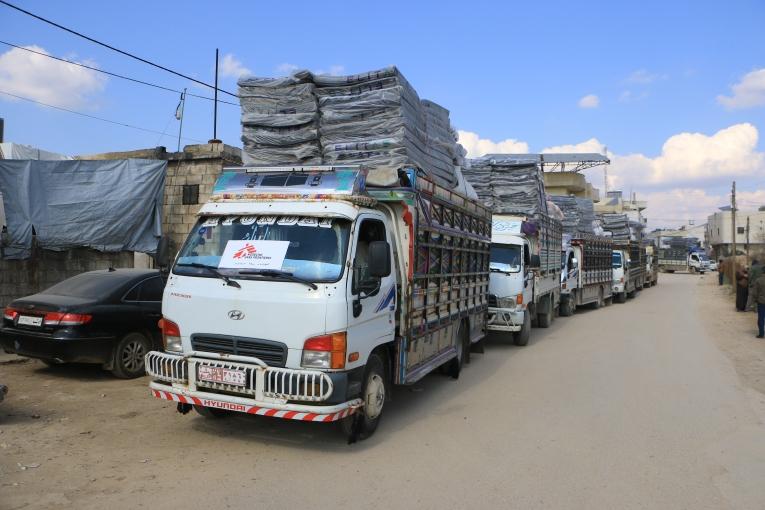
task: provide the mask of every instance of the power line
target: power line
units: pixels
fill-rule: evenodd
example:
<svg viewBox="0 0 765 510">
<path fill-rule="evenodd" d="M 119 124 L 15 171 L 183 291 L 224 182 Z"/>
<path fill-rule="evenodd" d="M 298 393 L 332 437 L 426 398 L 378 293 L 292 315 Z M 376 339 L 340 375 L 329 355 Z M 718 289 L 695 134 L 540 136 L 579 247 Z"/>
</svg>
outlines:
<svg viewBox="0 0 765 510">
<path fill-rule="evenodd" d="M 108 75 L 140 84 L 171 92 L 178 94 L 182 94 L 182 91 L 156 84 L 144 81 L 101 69 L 77 62 L 58 57 L 42 52 L 0 40 L 0 44 L 4 44 L 11 47 L 49 58 L 66 63 Z M 214 98 L 188 93 L 186 95 L 214 102 Z M 219 102 L 236 106 L 240 106 L 236 103 L 222 100 L 218 100 Z"/>
<path fill-rule="evenodd" d="M 212 89 L 216 89 L 216 87 L 207 83 L 155 63 L 148 60 L 95 39 L 86 35 L 28 11 L 10 3 L 4 0 L 0 0 L 0 4 L 4 5 L 34 18 L 60 29 L 116 52 L 170 73 Z M 217 89 L 233 97 L 238 97 L 237 95 L 222 89 Z"/>
<path fill-rule="evenodd" d="M 45 103 L 39 101 L 0 90 L 0 94 L 2 94 L 50 108 L 101 121 L 133 129 L 165 136 L 170 136 L 162 132 L 150 129 L 132 125 L 95 116 Z M 184 137 L 184 139 L 200 143 L 205 143 L 203 141 L 191 138 Z"/>
</svg>

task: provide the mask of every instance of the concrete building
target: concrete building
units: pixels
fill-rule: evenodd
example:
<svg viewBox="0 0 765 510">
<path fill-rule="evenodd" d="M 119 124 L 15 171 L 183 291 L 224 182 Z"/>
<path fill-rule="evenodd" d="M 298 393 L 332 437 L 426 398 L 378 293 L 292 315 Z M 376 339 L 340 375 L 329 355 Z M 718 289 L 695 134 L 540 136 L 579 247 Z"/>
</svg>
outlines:
<svg viewBox="0 0 765 510">
<path fill-rule="evenodd" d="M 607 191 L 605 199 L 594 205 L 596 214 L 605 214 L 609 213 L 622 214 L 626 214 L 629 220 L 642 223 L 643 225 L 647 225 L 647 218 L 643 215 L 643 211 L 647 208 L 647 202 L 637 200 L 634 194 L 631 198 L 625 199 L 621 190 Z"/>
<path fill-rule="evenodd" d="M 599 190 L 587 182 L 583 174 L 574 172 L 544 172 L 545 191 L 550 195 L 561 196 L 575 196 L 581 198 L 588 198 L 592 200 L 596 203 L 600 201 L 600 197 Z"/>
<path fill-rule="evenodd" d="M 760 211 L 736 211 L 736 228 L 735 237 L 737 254 L 746 254 L 748 245 L 750 256 L 765 260 L 765 210 Z M 706 237 L 707 245 L 712 249 L 714 257 L 723 257 L 732 255 L 732 245 L 734 237 L 732 229 L 732 210 L 722 210 L 709 216 L 706 227 Z M 749 226 L 747 231 L 747 222 Z"/>
</svg>

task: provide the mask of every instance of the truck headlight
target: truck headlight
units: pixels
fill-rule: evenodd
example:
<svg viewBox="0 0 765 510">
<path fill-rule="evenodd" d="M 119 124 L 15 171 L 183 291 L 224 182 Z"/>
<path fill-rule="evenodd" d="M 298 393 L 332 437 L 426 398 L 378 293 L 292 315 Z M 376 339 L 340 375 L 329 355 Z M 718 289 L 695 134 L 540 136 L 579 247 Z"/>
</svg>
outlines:
<svg viewBox="0 0 765 510">
<path fill-rule="evenodd" d="M 339 332 L 315 337 L 307 339 L 304 343 L 301 364 L 304 368 L 333 369 L 341 369 L 345 367 L 346 342 L 346 332 Z"/>
<path fill-rule="evenodd" d="M 523 294 L 518 294 L 517 296 L 507 297 L 497 299 L 497 304 L 498 308 L 515 310 L 518 306 L 522 305 L 523 301 Z"/>
<path fill-rule="evenodd" d="M 163 318 L 159 321 L 158 325 L 162 333 L 164 347 L 165 351 L 172 352 L 182 352 L 182 344 L 179 326 L 175 323 L 167 319 Z"/>
</svg>

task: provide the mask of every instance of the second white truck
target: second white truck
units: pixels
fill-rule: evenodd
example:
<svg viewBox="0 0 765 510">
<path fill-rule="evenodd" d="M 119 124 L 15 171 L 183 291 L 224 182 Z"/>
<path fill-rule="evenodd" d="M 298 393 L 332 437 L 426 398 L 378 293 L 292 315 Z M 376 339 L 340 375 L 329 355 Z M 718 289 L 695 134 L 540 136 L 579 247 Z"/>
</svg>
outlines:
<svg viewBox="0 0 765 510">
<path fill-rule="evenodd" d="M 501 335 L 511 336 L 514 343 L 521 346 L 528 344 L 532 325 L 544 328 L 549 327 L 555 316 L 560 300 L 560 283 L 562 234 L 560 221 L 541 213 L 534 217 L 495 214 L 492 221 L 491 270 L 487 329 Z"/>
<path fill-rule="evenodd" d="M 579 233 L 571 236 L 566 236 L 563 253 L 563 267 L 561 275 L 561 289 L 560 316 L 569 316 L 573 314 L 577 307 L 588 305 L 597 308 L 612 301 L 612 242 L 610 238 L 589 234 Z"/>
</svg>

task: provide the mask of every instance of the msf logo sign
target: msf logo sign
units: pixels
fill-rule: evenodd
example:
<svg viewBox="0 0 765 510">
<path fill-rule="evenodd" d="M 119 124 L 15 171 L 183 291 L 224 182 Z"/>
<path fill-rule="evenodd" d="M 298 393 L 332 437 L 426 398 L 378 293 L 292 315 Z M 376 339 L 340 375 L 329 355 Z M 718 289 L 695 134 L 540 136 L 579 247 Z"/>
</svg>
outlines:
<svg viewBox="0 0 765 510">
<path fill-rule="evenodd" d="M 257 255 L 257 249 L 252 244 L 248 243 L 246 245 L 235 252 L 232 257 L 234 259 L 243 259 Z"/>
</svg>

